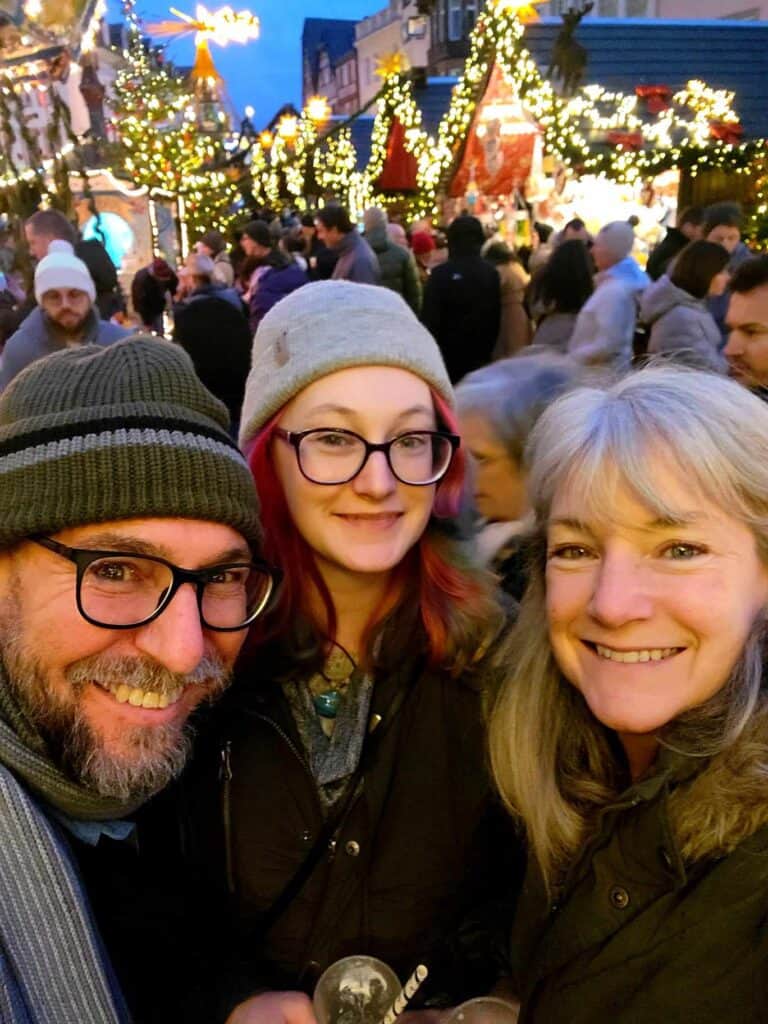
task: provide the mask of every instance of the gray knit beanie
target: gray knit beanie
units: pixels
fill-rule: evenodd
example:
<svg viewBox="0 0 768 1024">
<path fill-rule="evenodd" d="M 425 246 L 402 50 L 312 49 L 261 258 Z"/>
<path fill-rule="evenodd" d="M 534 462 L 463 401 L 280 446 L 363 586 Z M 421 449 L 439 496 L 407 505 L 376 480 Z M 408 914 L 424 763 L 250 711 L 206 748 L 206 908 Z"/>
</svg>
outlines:
<svg viewBox="0 0 768 1024">
<path fill-rule="evenodd" d="M 243 448 L 273 415 L 309 384 L 338 370 L 365 365 L 395 366 L 410 371 L 430 385 L 450 406 L 454 406 L 454 395 L 441 354 L 433 337 L 419 321 L 401 296 L 388 288 L 341 281 L 324 281 L 303 286 L 285 297 L 264 316 L 254 337 L 252 366 L 247 382 L 241 420 L 240 443 Z"/>
<path fill-rule="evenodd" d="M 182 517 L 225 523 L 243 535 L 256 553 L 260 542 L 257 497 L 249 468 L 227 431 L 227 410 L 199 381 L 189 356 L 175 343 L 137 334 L 106 347 L 88 346 L 67 349 L 30 364 L 0 395 L 0 548 L 6 548 L 23 539 L 69 527 L 129 518 Z"/>
</svg>

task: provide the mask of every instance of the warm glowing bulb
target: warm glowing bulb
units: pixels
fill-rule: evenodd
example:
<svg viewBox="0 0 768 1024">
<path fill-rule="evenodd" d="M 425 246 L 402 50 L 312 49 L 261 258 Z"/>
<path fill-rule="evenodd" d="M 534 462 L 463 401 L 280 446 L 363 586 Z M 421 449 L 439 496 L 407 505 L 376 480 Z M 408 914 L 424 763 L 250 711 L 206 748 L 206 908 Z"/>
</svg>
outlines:
<svg viewBox="0 0 768 1024">
<path fill-rule="evenodd" d="M 331 113 L 331 108 L 326 98 L 322 96 L 313 96 L 308 101 L 306 107 L 306 112 L 311 121 L 317 124 L 327 121 Z"/>
</svg>

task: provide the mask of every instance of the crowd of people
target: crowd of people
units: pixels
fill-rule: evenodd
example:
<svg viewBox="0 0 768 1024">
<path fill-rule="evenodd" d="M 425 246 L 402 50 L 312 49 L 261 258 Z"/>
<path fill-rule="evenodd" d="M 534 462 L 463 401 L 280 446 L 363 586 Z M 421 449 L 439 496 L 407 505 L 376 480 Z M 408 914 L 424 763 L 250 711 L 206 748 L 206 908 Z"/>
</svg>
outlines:
<svg viewBox="0 0 768 1024">
<path fill-rule="evenodd" d="M 32 302 L 7 340 L 0 364 L 0 1013 L 3 1024 L 322 1024 L 310 997 L 325 969 L 349 955 L 377 956 L 405 981 L 420 963 L 430 969 L 402 1024 L 442 1024 L 462 1001 L 493 992 L 514 1007 L 521 1023 L 751 1024 L 768 1018 L 768 685 L 765 668 L 768 574 L 768 258 L 745 250 L 734 204 L 684 211 L 643 270 L 633 258 L 633 225 L 615 220 L 591 236 L 580 219 L 555 232 L 537 224 L 533 249 L 519 253 L 464 213 L 440 236 L 421 223 L 407 233 L 380 208 L 366 210 L 361 232 L 340 205 L 285 222 L 268 216 L 245 223 L 234 244 L 211 229 L 179 267 L 159 257 L 135 274 L 127 316 L 115 282 L 109 301 L 65 217 L 43 210 L 24 225 L 35 268 Z"/>
</svg>

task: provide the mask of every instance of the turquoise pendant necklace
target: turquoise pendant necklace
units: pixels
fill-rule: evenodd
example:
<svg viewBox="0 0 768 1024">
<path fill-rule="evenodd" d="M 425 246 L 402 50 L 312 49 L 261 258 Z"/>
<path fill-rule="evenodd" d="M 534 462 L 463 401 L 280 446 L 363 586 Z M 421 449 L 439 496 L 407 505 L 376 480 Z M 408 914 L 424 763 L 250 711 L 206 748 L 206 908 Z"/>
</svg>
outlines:
<svg viewBox="0 0 768 1024">
<path fill-rule="evenodd" d="M 337 717 L 345 691 L 355 670 L 355 660 L 343 649 L 336 645 L 327 659 L 321 672 L 317 673 L 310 682 L 313 704 L 317 714 L 322 718 L 332 720 Z"/>
<path fill-rule="evenodd" d="M 323 718 L 332 719 L 336 719 L 341 703 L 342 695 L 337 689 L 332 689 L 316 695 L 313 698 L 313 704 L 318 715 Z"/>
</svg>

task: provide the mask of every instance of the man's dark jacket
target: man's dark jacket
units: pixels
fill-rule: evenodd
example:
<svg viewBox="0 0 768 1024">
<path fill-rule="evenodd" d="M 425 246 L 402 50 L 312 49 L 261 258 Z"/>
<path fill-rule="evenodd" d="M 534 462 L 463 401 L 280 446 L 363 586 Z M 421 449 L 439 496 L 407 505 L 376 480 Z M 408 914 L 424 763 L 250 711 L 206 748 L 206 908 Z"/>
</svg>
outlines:
<svg viewBox="0 0 768 1024">
<path fill-rule="evenodd" d="M 458 252 L 446 262 L 434 268 L 428 278 L 423 297 L 422 320 L 434 337 L 441 351 L 452 383 L 456 383 L 469 372 L 490 363 L 499 334 L 501 311 L 500 279 L 496 268 L 471 252 Z"/>
<path fill-rule="evenodd" d="M 480 682 L 474 677 L 455 679 L 423 670 L 412 660 L 374 685 L 370 722 L 381 714 L 381 723 L 366 738 L 364 783 L 331 846 L 300 893 L 265 937 L 260 935 L 259 922 L 309 852 L 324 823 L 319 799 L 293 718 L 279 684 L 243 675 L 225 700 L 214 743 L 208 742 L 191 774 L 189 790 L 197 864 L 201 877 L 220 877 L 229 889 L 232 912 L 221 933 L 235 937 L 235 948 L 224 951 L 230 994 L 228 1006 L 259 989 L 312 988 L 323 970 L 338 959 L 353 954 L 370 954 L 384 960 L 405 978 L 467 910 L 497 897 L 515 872 L 517 846 L 512 842 L 509 822 L 496 805 L 487 773 Z M 475 982 L 455 977 L 435 980 L 438 987 L 472 993 Z M 481 970 L 494 977 L 495 966 L 484 961 Z"/>
<path fill-rule="evenodd" d="M 250 367 L 252 337 L 242 304 L 233 289 L 223 289 L 214 285 L 208 285 L 197 290 L 174 310 L 174 338 L 187 352 L 191 358 L 198 376 L 205 386 L 228 407 L 232 423 L 236 425 L 239 421 L 246 380 Z"/>
</svg>

